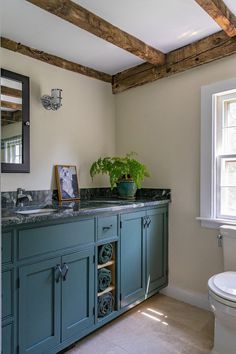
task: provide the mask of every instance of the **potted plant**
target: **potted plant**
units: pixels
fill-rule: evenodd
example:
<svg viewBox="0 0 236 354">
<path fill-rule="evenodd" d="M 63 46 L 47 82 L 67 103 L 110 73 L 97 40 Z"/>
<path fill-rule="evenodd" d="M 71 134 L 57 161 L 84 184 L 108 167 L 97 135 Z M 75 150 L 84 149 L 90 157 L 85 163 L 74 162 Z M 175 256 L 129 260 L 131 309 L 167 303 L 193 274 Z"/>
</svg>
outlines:
<svg viewBox="0 0 236 354">
<path fill-rule="evenodd" d="M 91 165 L 90 172 L 90 176 L 93 178 L 97 174 L 108 174 L 110 179 L 110 184 L 112 190 L 116 186 L 118 191 L 121 198 L 129 199 L 133 199 L 136 192 L 137 188 L 141 188 L 141 183 L 145 177 L 149 177 L 149 173 L 147 167 L 134 158 L 135 153 L 132 152 L 121 157 L 108 157 L 100 158 Z"/>
</svg>

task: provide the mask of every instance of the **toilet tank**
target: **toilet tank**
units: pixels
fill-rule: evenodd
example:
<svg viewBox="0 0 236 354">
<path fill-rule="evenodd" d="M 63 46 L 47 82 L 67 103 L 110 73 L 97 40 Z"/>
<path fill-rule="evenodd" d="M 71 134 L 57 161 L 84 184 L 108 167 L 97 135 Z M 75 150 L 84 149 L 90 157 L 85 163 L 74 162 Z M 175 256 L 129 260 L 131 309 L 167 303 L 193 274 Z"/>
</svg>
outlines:
<svg viewBox="0 0 236 354">
<path fill-rule="evenodd" d="M 223 239 L 223 254 L 224 270 L 227 271 L 236 271 L 236 226 L 224 225 L 220 227 L 220 234 L 222 235 Z"/>
</svg>

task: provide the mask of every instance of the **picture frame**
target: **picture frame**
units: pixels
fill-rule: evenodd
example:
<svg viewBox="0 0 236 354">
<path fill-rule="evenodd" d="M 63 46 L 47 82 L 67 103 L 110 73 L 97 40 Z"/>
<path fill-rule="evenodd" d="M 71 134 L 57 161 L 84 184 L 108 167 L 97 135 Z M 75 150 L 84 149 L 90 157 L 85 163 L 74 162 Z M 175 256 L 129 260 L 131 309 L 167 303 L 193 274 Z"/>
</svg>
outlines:
<svg viewBox="0 0 236 354">
<path fill-rule="evenodd" d="M 55 168 L 56 182 L 58 190 L 58 195 L 59 201 L 66 201 L 79 200 L 80 198 L 79 186 L 78 179 L 77 170 L 75 165 L 56 165 Z"/>
</svg>

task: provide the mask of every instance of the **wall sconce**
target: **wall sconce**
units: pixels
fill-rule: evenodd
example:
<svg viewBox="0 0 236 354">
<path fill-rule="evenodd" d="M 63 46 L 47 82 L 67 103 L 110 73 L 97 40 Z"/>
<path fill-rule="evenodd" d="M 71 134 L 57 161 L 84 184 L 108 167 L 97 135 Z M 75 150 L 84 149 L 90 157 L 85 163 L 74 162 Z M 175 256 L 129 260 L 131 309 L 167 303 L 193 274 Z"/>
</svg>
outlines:
<svg viewBox="0 0 236 354">
<path fill-rule="evenodd" d="M 62 98 L 61 95 L 62 89 L 52 89 L 51 92 L 51 96 L 47 95 L 43 95 L 41 98 L 41 101 L 44 108 L 48 110 L 57 110 L 62 106 L 61 102 Z"/>
</svg>

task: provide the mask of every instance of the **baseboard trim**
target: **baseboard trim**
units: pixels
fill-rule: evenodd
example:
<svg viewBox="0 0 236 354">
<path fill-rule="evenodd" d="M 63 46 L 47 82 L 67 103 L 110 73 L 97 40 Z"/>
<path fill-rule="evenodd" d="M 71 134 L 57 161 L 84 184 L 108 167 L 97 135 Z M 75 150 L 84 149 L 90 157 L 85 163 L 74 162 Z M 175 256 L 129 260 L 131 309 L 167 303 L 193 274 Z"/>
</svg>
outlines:
<svg viewBox="0 0 236 354">
<path fill-rule="evenodd" d="M 208 299 L 208 295 L 206 294 L 199 293 L 177 287 L 170 285 L 169 286 L 162 290 L 161 289 L 161 293 L 168 296 L 184 302 L 189 304 L 206 310 L 210 310 L 210 307 Z"/>
</svg>

